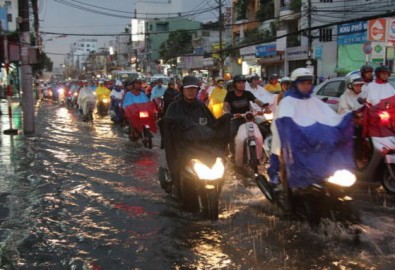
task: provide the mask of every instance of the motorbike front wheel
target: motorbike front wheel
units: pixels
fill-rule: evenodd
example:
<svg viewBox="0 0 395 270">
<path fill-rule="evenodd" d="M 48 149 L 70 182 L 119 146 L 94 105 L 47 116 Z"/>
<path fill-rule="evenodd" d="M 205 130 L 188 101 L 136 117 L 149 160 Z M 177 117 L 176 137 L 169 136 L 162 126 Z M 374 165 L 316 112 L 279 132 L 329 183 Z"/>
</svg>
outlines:
<svg viewBox="0 0 395 270">
<path fill-rule="evenodd" d="M 389 164 L 385 169 L 383 177 L 381 181 L 382 184 L 384 188 L 389 194 L 394 195 L 395 193 L 395 180 L 391 175 L 390 169 L 393 172 L 395 172 L 395 164 Z M 388 167 L 389 166 L 391 167 Z"/>
<path fill-rule="evenodd" d="M 249 159 L 249 163 L 252 170 L 256 173 L 258 172 L 258 161 L 257 157 L 256 150 L 255 146 L 250 146 L 249 151 L 250 155 Z"/>
<path fill-rule="evenodd" d="M 206 199 L 205 197 L 206 201 L 205 207 L 203 210 L 203 217 L 213 221 L 218 220 L 219 210 L 219 200 L 217 191 L 215 185 L 210 185 L 210 187 L 206 187 Z"/>
</svg>

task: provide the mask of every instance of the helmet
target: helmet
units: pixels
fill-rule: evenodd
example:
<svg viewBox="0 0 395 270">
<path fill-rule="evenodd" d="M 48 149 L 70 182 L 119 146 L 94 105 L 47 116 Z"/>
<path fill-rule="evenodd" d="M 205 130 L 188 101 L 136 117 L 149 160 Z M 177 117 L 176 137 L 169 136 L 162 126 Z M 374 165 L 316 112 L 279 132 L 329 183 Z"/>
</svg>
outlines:
<svg viewBox="0 0 395 270">
<path fill-rule="evenodd" d="M 255 73 L 251 75 L 250 78 L 251 80 L 255 80 L 253 79 L 258 80 L 261 78 L 256 74 Z"/>
<path fill-rule="evenodd" d="M 291 81 L 292 80 L 288 77 L 285 77 L 281 78 L 280 82 L 283 83 L 290 83 Z"/>
<path fill-rule="evenodd" d="M 353 85 L 356 84 L 363 84 L 365 83 L 362 78 L 359 74 L 352 74 L 348 76 L 346 76 L 345 81 L 346 85 L 348 89 L 353 89 Z"/>
<path fill-rule="evenodd" d="M 391 72 L 388 66 L 383 66 L 385 65 L 381 66 L 380 66 L 375 69 L 375 74 L 377 77 L 380 72 L 384 72 L 391 73 Z"/>
<path fill-rule="evenodd" d="M 121 80 L 117 80 L 115 85 L 118 86 L 123 86 L 122 81 Z"/>
<path fill-rule="evenodd" d="M 313 75 L 311 71 L 309 69 L 305 68 L 298 68 L 294 70 L 291 75 L 291 81 L 295 82 L 295 81 L 299 80 L 300 81 L 309 80 L 313 80 Z"/>
<path fill-rule="evenodd" d="M 269 80 L 271 80 L 279 77 L 278 76 L 277 74 L 272 74 L 271 76 L 270 74 Z"/>
<path fill-rule="evenodd" d="M 373 67 L 370 65 L 364 65 L 360 68 L 360 72 L 363 76 L 363 74 L 369 71 L 372 71 L 373 73 Z"/>
<path fill-rule="evenodd" d="M 216 83 L 220 82 L 220 81 L 224 82 L 224 79 L 221 77 L 217 77 L 216 79 Z"/>
<path fill-rule="evenodd" d="M 236 75 L 233 80 L 233 84 L 234 83 L 241 81 L 245 82 L 247 80 L 241 75 Z"/>
<path fill-rule="evenodd" d="M 132 83 L 132 84 L 137 83 L 142 83 L 142 80 L 139 78 L 137 78 L 133 80 Z"/>
<path fill-rule="evenodd" d="M 195 87 L 199 87 L 198 83 L 198 79 L 194 76 L 188 75 L 189 76 L 185 76 L 182 81 L 183 88 Z"/>
</svg>

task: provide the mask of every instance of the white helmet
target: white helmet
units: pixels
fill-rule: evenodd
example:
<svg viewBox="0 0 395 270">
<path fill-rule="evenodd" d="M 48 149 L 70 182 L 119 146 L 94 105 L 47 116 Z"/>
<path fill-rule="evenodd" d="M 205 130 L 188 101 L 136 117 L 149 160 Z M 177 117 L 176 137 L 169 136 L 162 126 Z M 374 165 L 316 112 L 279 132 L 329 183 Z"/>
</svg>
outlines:
<svg viewBox="0 0 395 270">
<path fill-rule="evenodd" d="M 122 81 L 121 80 L 117 80 L 115 85 L 118 86 L 123 86 Z"/>
<path fill-rule="evenodd" d="M 360 75 L 361 74 L 355 73 L 353 74 L 347 75 L 345 78 L 345 82 L 348 89 L 353 89 L 353 85 L 358 84 L 363 84 L 365 83 Z"/>
<path fill-rule="evenodd" d="M 286 76 L 284 77 L 279 80 L 281 82 L 279 83 L 287 82 L 291 82 L 291 79 L 288 77 Z"/>
<path fill-rule="evenodd" d="M 305 68 L 298 68 L 294 70 L 291 75 L 291 81 L 292 81 L 301 80 L 299 81 L 308 80 L 313 80 L 313 75 L 311 71 L 309 69 Z"/>
</svg>

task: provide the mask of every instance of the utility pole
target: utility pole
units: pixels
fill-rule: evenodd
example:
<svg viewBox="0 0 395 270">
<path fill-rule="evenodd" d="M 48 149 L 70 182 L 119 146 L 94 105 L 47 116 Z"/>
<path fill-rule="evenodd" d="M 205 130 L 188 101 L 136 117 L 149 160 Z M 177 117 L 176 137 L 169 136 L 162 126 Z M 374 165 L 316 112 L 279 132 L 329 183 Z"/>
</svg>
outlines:
<svg viewBox="0 0 395 270">
<path fill-rule="evenodd" d="M 218 3 L 219 13 L 219 51 L 220 49 L 219 56 L 219 76 L 222 77 L 224 76 L 224 68 L 223 49 L 223 27 L 223 23 L 222 4 L 222 0 L 218 0 L 217 3 Z"/>
<path fill-rule="evenodd" d="M 32 69 L 29 63 L 30 34 L 29 17 L 29 1 L 25 0 L 18 0 L 19 16 L 20 23 L 19 24 L 20 37 L 21 49 L 21 70 L 23 94 L 23 125 L 25 134 L 32 134 L 35 132 L 34 105 L 34 98 L 32 86 Z"/>
<path fill-rule="evenodd" d="M 308 0 L 307 19 L 308 17 L 308 29 L 307 33 L 308 37 L 308 53 L 307 51 L 308 56 L 308 60 L 306 63 L 308 68 L 309 67 L 312 65 L 312 29 L 311 31 L 312 25 L 312 5 L 311 0 Z"/>
</svg>

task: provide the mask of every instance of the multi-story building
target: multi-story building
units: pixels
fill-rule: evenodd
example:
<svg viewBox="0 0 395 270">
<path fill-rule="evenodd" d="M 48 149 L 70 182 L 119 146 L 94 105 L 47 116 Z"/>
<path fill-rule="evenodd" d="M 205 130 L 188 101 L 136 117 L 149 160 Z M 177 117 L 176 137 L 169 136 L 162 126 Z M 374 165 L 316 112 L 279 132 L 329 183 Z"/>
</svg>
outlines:
<svg viewBox="0 0 395 270">
<path fill-rule="evenodd" d="M 162 43 L 168 39 L 169 33 L 174 31 L 181 30 L 199 30 L 201 27 L 201 22 L 191 20 L 187 18 L 181 17 L 174 17 L 176 18 L 158 19 L 151 19 L 146 21 L 146 33 L 144 54 L 145 56 L 145 60 L 143 64 L 146 71 L 156 73 L 155 69 L 157 62 L 160 58 L 159 50 Z"/>
<path fill-rule="evenodd" d="M 66 63 L 70 66 L 72 66 L 78 69 L 83 70 L 84 68 L 84 63 L 85 63 L 88 56 L 92 51 L 97 51 L 98 47 L 98 40 L 94 38 L 90 39 L 85 38 L 79 40 L 75 42 L 70 45 L 70 53 L 68 54 Z"/>
<path fill-rule="evenodd" d="M 395 3 L 394 0 L 385 1 L 375 0 L 356 0 L 352 1 L 326 0 L 275 0 L 275 16 L 279 18 L 277 36 L 287 36 L 278 40 L 277 44 L 283 44 L 276 50 L 284 50 L 284 74 L 288 74 L 296 68 L 310 66 L 317 77 L 330 77 L 338 75 L 343 75 L 352 70 L 358 69 L 362 64 L 370 61 L 368 56 L 364 54 L 362 47 L 367 40 L 367 21 L 370 16 L 387 13 Z M 359 18 L 359 20 L 350 25 L 343 25 L 342 22 L 349 20 Z M 310 26 L 313 30 L 309 31 Z"/>
<path fill-rule="evenodd" d="M 1 30 L 3 31 L 7 31 L 11 32 L 16 31 L 17 27 L 17 22 L 16 22 L 18 15 L 18 1 L 16 0 L 0 0 L 0 14 Z"/>
</svg>

